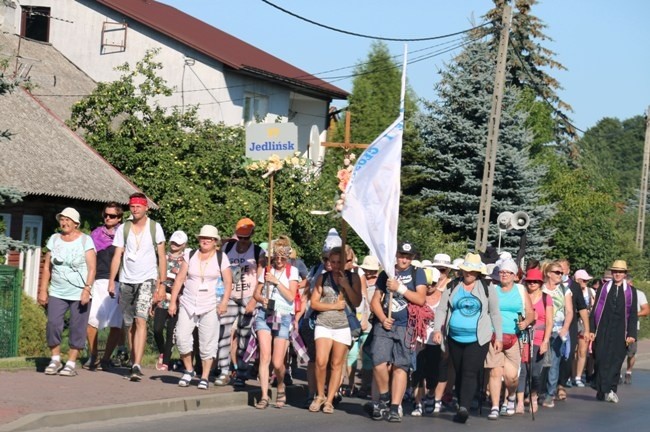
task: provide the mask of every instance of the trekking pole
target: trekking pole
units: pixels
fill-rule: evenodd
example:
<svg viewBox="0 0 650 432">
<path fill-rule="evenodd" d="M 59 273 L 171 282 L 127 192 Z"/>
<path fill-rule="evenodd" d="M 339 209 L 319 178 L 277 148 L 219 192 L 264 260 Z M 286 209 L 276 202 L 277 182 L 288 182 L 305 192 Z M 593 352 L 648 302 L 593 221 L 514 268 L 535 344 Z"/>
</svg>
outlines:
<svg viewBox="0 0 650 432">
<path fill-rule="evenodd" d="M 528 326 L 527 330 L 529 338 L 529 360 L 527 368 L 528 370 L 529 391 L 530 409 L 532 420 L 533 422 L 535 419 L 535 413 L 533 408 L 532 395 L 533 378 L 532 375 L 532 366 L 534 350 L 534 346 L 533 341 L 534 331 L 532 326 Z"/>
</svg>

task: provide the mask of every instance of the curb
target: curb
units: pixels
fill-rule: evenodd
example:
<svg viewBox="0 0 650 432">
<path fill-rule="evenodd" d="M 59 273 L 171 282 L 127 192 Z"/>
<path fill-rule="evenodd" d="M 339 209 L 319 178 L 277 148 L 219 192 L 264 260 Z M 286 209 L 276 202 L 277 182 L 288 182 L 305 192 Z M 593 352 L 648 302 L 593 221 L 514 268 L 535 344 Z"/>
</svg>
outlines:
<svg viewBox="0 0 650 432">
<path fill-rule="evenodd" d="M 172 413 L 178 413 L 238 406 L 253 406 L 260 395 L 260 389 L 252 389 L 250 390 L 224 393 L 201 395 L 125 404 L 119 404 L 93 408 L 87 408 L 29 414 L 19 419 L 0 427 L 0 432 L 26 431 L 52 427 L 75 425 L 91 422 Z M 307 389 L 306 385 L 295 385 L 286 387 L 287 398 L 294 401 L 306 397 Z M 275 397 L 276 389 L 272 387 L 270 396 Z"/>
</svg>

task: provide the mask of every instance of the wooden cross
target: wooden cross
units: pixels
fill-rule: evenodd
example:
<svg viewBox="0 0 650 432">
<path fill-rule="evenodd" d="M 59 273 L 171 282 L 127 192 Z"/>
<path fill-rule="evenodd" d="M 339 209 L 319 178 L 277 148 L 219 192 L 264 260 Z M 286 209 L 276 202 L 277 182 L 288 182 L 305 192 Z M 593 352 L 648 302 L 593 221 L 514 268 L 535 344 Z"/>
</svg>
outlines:
<svg viewBox="0 0 650 432">
<path fill-rule="evenodd" d="M 342 148 L 347 151 L 353 148 L 359 148 L 366 149 L 370 144 L 350 143 L 350 123 L 351 115 L 349 111 L 346 111 L 345 122 L 345 128 L 344 143 L 326 142 L 321 143 L 321 146 L 325 147 L 336 148 Z"/>
</svg>

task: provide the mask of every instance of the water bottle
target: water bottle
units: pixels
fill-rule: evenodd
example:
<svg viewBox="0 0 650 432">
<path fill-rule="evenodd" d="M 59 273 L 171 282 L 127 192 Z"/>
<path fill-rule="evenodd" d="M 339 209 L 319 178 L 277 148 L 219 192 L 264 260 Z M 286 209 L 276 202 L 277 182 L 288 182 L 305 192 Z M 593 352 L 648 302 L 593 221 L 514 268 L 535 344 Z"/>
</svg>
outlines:
<svg viewBox="0 0 650 432">
<path fill-rule="evenodd" d="M 222 277 L 220 276 L 219 276 L 216 283 L 216 296 L 219 301 L 222 297 L 223 297 L 225 292 L 225 288 Z"/>
</svg>

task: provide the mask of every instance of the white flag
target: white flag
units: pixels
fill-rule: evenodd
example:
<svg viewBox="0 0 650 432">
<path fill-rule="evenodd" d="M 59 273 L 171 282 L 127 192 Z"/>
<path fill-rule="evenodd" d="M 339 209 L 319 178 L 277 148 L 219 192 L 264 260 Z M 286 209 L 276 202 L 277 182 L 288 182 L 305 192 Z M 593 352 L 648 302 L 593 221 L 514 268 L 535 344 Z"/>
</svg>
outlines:
<svg viewBox="0 0 650 432">
<path fill-rule="evenodd" d="M 401 159 L 403 128 L 404 123 L 402 114 L 397 120 L 376 139 L 362 154 L 356 164 L 352 176 L 346 189 L 346 195 L 342 216 L 379 260 L 389 277 L 394 277 L 395 271 L 397 244 L 397 234 L 399 211 Z"/>
</svg>

